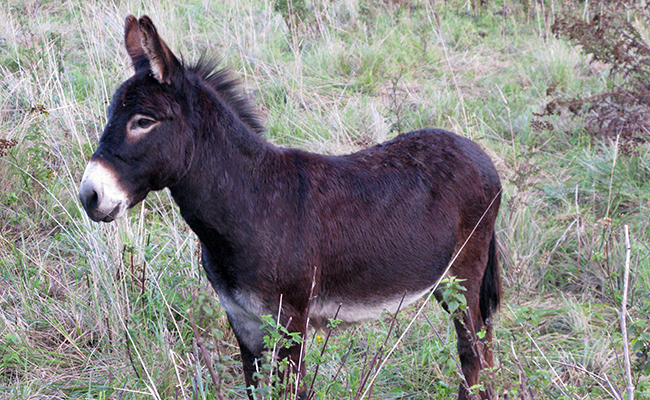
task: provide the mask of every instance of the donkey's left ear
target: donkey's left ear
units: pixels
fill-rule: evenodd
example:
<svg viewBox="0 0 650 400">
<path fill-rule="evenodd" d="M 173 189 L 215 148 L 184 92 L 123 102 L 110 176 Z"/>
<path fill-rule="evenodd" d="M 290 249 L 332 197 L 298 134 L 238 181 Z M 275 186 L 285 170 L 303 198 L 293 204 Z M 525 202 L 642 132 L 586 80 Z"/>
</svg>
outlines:
<svg viewBox="0 0 650 400">
<path fill-rule="evenodd" d="M 176 73 L 182 71 L 182 65 L 168 47 L 158 34 L 156 29 L 151 19 L 145 15 L 139 19 L 142 47 L 150 65 L 151 70 L 155 78 L 161 83 L 171 84 L 171 77 Z"/>
</svg>

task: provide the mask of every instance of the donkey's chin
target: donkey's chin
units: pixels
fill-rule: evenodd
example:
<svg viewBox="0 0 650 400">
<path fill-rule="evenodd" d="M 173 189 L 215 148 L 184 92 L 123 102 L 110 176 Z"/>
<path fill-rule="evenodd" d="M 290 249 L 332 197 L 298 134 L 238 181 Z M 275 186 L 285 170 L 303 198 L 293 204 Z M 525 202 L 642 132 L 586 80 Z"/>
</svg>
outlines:
<svg viewBox="0 0 650 400">
<path fill-rule="evenodd" d="M 111 210 L 103 210 L 99 207 L 91 210 L 86 209 L 87 214 L 92 221 L 96 222 L 102 222 L 109 223 L 123 216 L 128 208 L 125 204 L 118 204 Z"/>
</svg>

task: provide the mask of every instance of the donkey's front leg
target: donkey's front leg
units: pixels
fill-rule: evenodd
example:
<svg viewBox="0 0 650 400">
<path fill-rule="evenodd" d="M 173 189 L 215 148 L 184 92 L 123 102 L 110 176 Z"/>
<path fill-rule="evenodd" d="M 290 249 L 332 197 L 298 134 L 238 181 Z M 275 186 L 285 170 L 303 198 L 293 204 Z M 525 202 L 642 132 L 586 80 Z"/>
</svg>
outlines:
<svg viewBox="0 0 650 400">
<path fill-rule="evenodd" d="M 298 361 L 300 358 L 300 345 L 295 345 L 288 349 L 282 349 L 277 357 L 281 360 L 288 358 L 288 370 L 280 374 L 280 380 L 289 379 L 296 379 L 286 383 L 287 391 L 289 391 L 288 399 L 294 399 L 293 394 L 296 394 L 295 400 L 307 400 L 307 392 L 302 382 L 305 370 L 304 363 L 298 367 Z M 240 349 L 243 365 L 245 382 L 249 399 L 253 400 L 253 388 L 258 387 L 259 383 L 256 379 L 254 375 L 257 371 L 256 362 L 261 362 L 261 355 L 257 356 L 244 344 L 239 342 Z"/>
<path fill-rule="evenodd" d="M 296 394 L 295 400 L 307 400 L 307 392 L 303 383 L 303 379 L 305 375 L 305 367 L 302 355 L 303 344 L 295 344 L 288 348 L 282 348 L 278 356 L 280 360 L 287 359 L 287 369 L 279 374 L 281 380 L 286 382 L 286 389 L 289 393 L 288 399 L 294 399 L 294 394 Z"/>
<path fill-rule="evenodd" d="M 227 312 L 228 319 L 239 345 L 247 393 L 249 399 L 253 400 L 253 388 L 258 386 L 259 382 L 255 378 L 255 374 L 258 369 L 256 365 L 262 358 L 264 349 L 263 342 L 263 333 L 259 326 L 261 322 L 257 324 L 257 329 L 255 329 L 250 322 L 246 323 L 235 315 Z"/>
<path fill-rule="evenodd" d="M 236 338 L 237 336 L 243 367 L 244 377 L 245 381 L 247 394 L 249 399 L 253 400 L 253 393 L 252 388 L 258 386 L 258 382 L 254 377 L 256 370 L 256 360 L 261 359 L 261 353 L 257 355 L 244 343 L 238 338 L 236 333 Z"/>
<path fill-rule="evenodd" d="M 287 368 L 282 371 L 274 369 L 272 373 L 278 373 L 279 381 L 287 384 L 288 399 L 293 399 L 296 394 L 295 400 L 303 400 L 307 398 L 307 394 L 302 382 L 305 372 L 305 366 L 302 362 L 302 344 L 298 343 L 294 344 L 288 348 L 282 347 L 278 349 L 268 349 L 264 347 L 264 332 L 260 327 L 261 321 L 257 324 L 258 328 L 254 330 L 252 323 L 227 312 L 232 327 L 239 344 L 243 366 L 246 386 L 249 399 L 253 400 L 253 389 L 261 384 L 255 374 L 260 371 L 260 363 L 264 361 L 263 353 L 269 351 L 277 351 L 277 361 L 287 360 Z M 295 318 L 287 327 L 290 332 L 301 332 L 304 328 L 304 323 Z"/>
</svg>

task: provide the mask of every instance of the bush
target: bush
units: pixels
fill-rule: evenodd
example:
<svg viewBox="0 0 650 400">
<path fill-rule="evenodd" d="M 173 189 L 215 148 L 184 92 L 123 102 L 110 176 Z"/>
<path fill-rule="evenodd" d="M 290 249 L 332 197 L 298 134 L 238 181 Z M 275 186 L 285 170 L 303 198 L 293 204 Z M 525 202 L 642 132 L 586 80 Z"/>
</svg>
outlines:
<svg viewBox="0 0 650 400">
<path fill-rule="evenodd" d="M 547 104 L 540 116 L 558 115 L 567 111 L 574 117 L 585 118 L 585 132 L 596 137 L 616 137 L 620 135 L 624 149 L 636 144 L 647 142 L 650 138 L 650 48 L 639 31 L 627 17 L 632 14 L 646 23 L 650 20 L 650 7 L 622 2 L 614 2 L 606 6 L 589 21 L 585 21 L 575 16 L 565 16 L 558 18 L 552 26 L 552 32 L 559 38 L 565 38 L 573 43 L 582 47 L 582 51 L 592 57 L 592 62 L 599 62 L 610 66 L 608 77 L 608 90 L 602 93 L 569 99 L 558 97 Z M 554 94 L 554 86 L 550 87 L 549 94 Z"/>
</svg>

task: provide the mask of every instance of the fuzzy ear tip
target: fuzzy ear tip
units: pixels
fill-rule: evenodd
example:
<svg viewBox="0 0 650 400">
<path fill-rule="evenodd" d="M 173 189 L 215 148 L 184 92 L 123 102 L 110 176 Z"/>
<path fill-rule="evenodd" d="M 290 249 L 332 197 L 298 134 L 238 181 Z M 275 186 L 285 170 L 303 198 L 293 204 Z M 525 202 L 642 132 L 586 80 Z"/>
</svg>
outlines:
<svg viewBox="0 0 650 400">
<path fill-rule="evenodd" d="M 134 15 L 130 14 L 132 15 L 128 15 L 125 20 L 125 28 L 127 29 L 133 26 L 138 24 L 138 20 L 137 19 Z"/>
<path fill-rule="evenodd" d="M 148 27 L 154 27 L 153 21 L 152 20 L 148 15 L 144 15 L 140 17 L 138 21 L 141 27 L 147 26 Z"/>
</svg>

